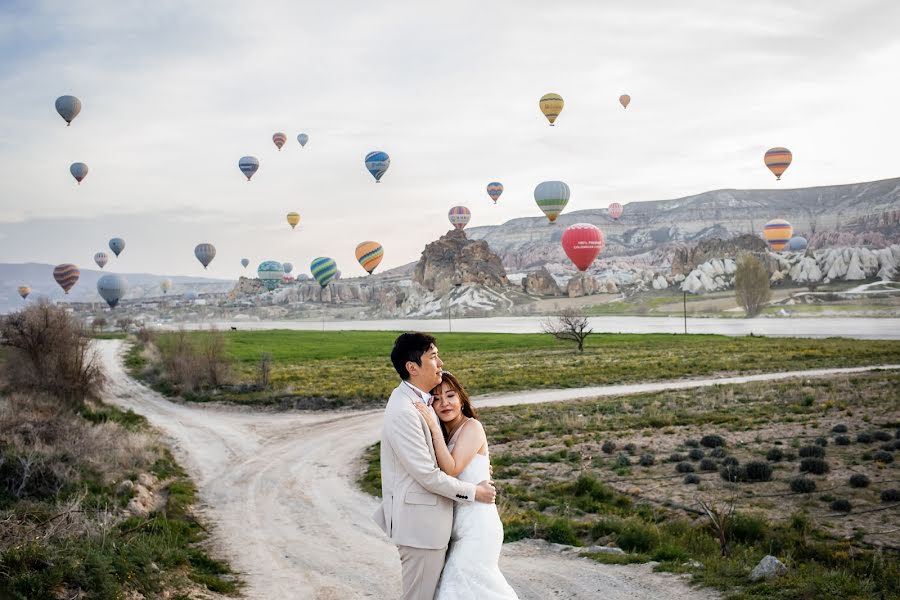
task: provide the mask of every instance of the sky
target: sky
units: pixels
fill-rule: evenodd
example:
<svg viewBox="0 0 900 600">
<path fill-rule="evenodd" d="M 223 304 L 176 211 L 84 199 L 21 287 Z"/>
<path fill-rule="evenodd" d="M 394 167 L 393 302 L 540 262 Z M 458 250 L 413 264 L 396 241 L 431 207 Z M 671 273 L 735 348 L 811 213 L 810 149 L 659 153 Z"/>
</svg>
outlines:
<svg viewBox="0 0 900 600">
<path fill-rule="evenodd" d="M 565 212 L 642 201 L 675 198 L 721 188 L 784 188 L 851 183 L 899 176 L 897 158 L 900 46 L 900 4 L 889 0 L 713 2 L 504 1 L 439 3 L 276 0 L 266 2 L 96 1 L 53 2 L 0 0 L 0 262 L 70 262 L 89 268 L 110 237 L 125 237 L 126 249 L 106 270 L 233 278 L 245 273 L 239 259 L 291 261 L 302 274 L 317 255 L 335 257 L 345 277 L 365 274 L 353 255 L 358 242 L 377 239 L 386 248 L 381 270 L 417 260 L 424 246 L 450 229 L 446 211 L 458 204 L 471 208 L 470 228 L 540 214 L 533 200 L 533 187 L 543 180 L 565 180 L 573 192 Z M 763 152 L 774 145 L 791 148 L 795 160 L 779 183 L 763 165 Z M 537 104 L 546 92 L 560 93 L 567 103 L 555 127 L 549 127 Z M 363 157 L 371 150 L 388 151 L 392 165 L 378 185 L 365 169 Z M 69 128 L 54 110 L 56 96 L 78 95 L 84 108 Z M 206 272 L 192 254 L 199 242 L 213 243 L 219 252 Z M 257 156 L 262 166 L 249 184 L 236 166 L 241 155 Z M 79 187 L 70 175 L 69 164 L 87 162 L 91 172 Z M 497 180 L 506 187 L 496 207 L 486 194 L 485 184 Z M 302 223 L 292 232 L 284 217 L 289 210 L 301 213 Z M 280 153 L 270 139 L 279 130 L 289 137 Z M 617 102 L 622 92 L 633 98 L 626 111 Z M 295 139 L 301 131 L 311 136 L 305 149 Z"/>
</svg>

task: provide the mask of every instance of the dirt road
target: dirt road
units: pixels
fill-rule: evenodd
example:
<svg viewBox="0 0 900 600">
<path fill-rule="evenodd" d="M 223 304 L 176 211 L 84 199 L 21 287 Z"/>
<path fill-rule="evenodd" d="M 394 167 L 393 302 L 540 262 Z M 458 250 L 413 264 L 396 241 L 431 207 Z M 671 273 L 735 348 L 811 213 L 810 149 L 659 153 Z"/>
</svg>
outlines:
<svg viewBox="0 0 900 600">
<path fill-rule="evenodd" d="M 354 482 L 362 450 L 379 439 L 381 411 L 332 414 L 251 412 L 173 403 L 127 376 L 121 362 L 124 341 L 98 341 L 110 380 L 106 400 L 144 415 L 169 438 L 178 458 L 198 484 L 204 517 L 215 526 L 214 538 L 220 550 L 248 582 L 246 597 L 257 599 L 314 599 L 397 598 L 400 586 L 398 553 L 369 518 L 377 502 L 357 489 Z M 501 566 L 522 600 L 578 598 L 630 599 L 663 597 L 678 600 L 717 598 L 711 591 L 693 589 L 675 576 L 653 573 L 649 566 L 604 566 L 582 558 L 564 556 L 540 544 L 521 542 L 505 546 Z M 515 394 L 495 398 L 491 404 L 514 404 Z M 713 381 L 695 381 L 693 385 L 712 385 Z M 577 398 L 579 390 L 567 390 Z"/>
</svg>

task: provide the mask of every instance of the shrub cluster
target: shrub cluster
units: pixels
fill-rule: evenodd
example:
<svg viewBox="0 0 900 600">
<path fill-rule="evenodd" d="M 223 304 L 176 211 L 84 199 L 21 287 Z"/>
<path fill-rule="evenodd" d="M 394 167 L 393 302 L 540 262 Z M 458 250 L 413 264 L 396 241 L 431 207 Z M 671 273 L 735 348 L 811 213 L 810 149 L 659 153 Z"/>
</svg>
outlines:
<svg viewBox="0 0 900 600">
<path fill-rule="evenodd" d="M 844 446 L 850 445 L 851 441 L 850 437 L 845 435 L 840 435 L 835 437 L 834 441 L 836 445 Z"/>
<path fill-rule="evenodd" d="M 777 448 L 773 448 L 768 451 L 766 455 L 766 459 L 773 462 L 780 462 L 783 458 L 783 453 L 781 449 Z"/>
<path fill-rule="evenodd" d="M 669 462 L 681 462 L 685 461 L 687 457 L 683 454 L 679 453 L 672 453 L 669 457 Z"/>
<path fill-rule="evenodd" d="M 875 440 L 871 433 L 866 432 L 862 432 L 857 435 L 856 440 L 859 443 L 871 443 Z"/>
<path fill-rule="evenodd" d="M 619 453 L 616 459 L 616 467 L 627 467 L 631 465 L 631 461 L 628 455 L 624 453 Z"/>
<path fill-rule="evenodd" d="M 769 481 L 772 477 L 772 467 L 767 462 L 759 461 L 753 461 L 746 464 L 743 469 L 747 481 L 753 482 L 760 481 Z"/>
<path fill-rule="evenodd" d="M 636 444 L 632 443 L 628 443 L 623 448 L 626 453 L 632 456 L 634 456 L 637 452 L 637 448 Z"/>
<path fill-rule="evenodd" d="M 700 484 L 701 479 L 698 475 L 694 474 L 687 474 L 683 479 L 683 483 L 688 484 Z"/>
<path fill-rule="evenodd" d="M 601 449 L 605 454 L 611 454 L 615 451 L 617 446 L 615 442 L 610 440 L 607 440 L 602 444 Z"/>
<path fill-rule="evenodd" d="M 866 475 L 862 474 L 855 474 L 850 477 L 849 482 L 850 486 L 854 488 L 864 488 L 870 486 L 870 479 Z"/>
<path fill-rule="evenodd" d="M 825 450 L 823 447 L 816 445 L 808 445 L 800 448 L 798 453 L 801 458 L 811 457 L 824 458 L 825 454 Z"/>
<path fill-rule="evenodd" d="M 646 467 L 651 466 L 655 464 L 655 455 L 648 453 L 641 456 L 639 460 L 639 465 Z"/>
<path fill-rule="evenodd" d="M 705 457 L 704 451 L 699 448 L 693 448 L 688 452 L 688 457 L 693 461 L 699 461 Z"/>
<path fill-rule="evenodd" d="M 848 426 L 845 424 L 836 424 L 836 425 L 832 427 L 831 431 L 835 433 L 847 433 L 848 431 Z"/>
<path fill-rule="evenodd" d="M 889 432 L 881 430 L 876 431 L 872 434 L 875 439 L 879 441 L 887 441 L 893 439 Z"/>
<path fill-rule="evenodd" d="M 790 488 L 793 492 L 800 493 L 810 493 L 816 490 L 816 485 L 815 481 L 807 477 L 800 476 L 793 479 L 790 483 Z"/>
<path fill-rule="evenodd" d="M 889 452 L 881 450 L 875 452 L 873 456 L 874 461 L 887 464 L 892 463 L 894 459 L 893 455 Z"/>
<path fill-rule="evenodd" d="M 718 466 L 716 461 L 708 458 L 704 458 L 704 459 L 700 461 L 699 467 L 701 471 L 710 472 L 718 470 Z"/>
<path fill-rule="evenodd" d="M 700 443 L 703 446 L 709 448 L 714 448 L 721 447 L 726 445 L 724 438 L 722 436 L 714 434 L 709 434 L 711 435 L 706 435 L 701 438 Z"/>
<path fill-rule="evenodd" d="M 846 499 L 836 499 L 830 503 L 830 507 L 832 510 L 842 512 L 850 512 L 852 508 L 851 503 Z"/>
<path fill-rule="evenodd" d="M 825 447 L 828 445 L 828 439 L 825 437 L 820 436 L 816 438 L 815 443 L 816 444 L 820 446 Z"/>
<path fill-rule="evenodd" d="M 821 458 L 811 457 L 809 458 L 804 458 L 801 462 L 799 468 L 801 472 L 816 474 L 824 474 L 829 472 L 830 468 L 827 462 Z"/>
<path fill-rule="evenodd" d="M 693 473 L 695 469 L 691 463 L 687 462 L 679 462 L 676 466 L 676 471 L 680 473 Z"/>
<path fill-rule="evenodd" d="M 730 482 L 735 482 L 742 481 L 745 477 L 742 468 L 737 464 L 723 464 L 719 471 L 720 477 L 724 480 Z"/>
<path fill-rule="evenodd" d="M 882 491 L 880 495 L 881 501 L 886 503 L 893 502 L 900 502 L 900 490 L 896 489 L 888 489 Z"/>
<path fill-rule="evenodd" d="M 700 442 L 698 440 L 694 439 L 687 439 L 684 443 L 685 447 L 696 448 L 700 446 Z"/>
<path fill-rule="evenodd" d="M 710 451 L 710 456 L 717 458 L 723 458 L 727 456 L 727 451 L 722 447 L 716 447 Z"/>
</svg>

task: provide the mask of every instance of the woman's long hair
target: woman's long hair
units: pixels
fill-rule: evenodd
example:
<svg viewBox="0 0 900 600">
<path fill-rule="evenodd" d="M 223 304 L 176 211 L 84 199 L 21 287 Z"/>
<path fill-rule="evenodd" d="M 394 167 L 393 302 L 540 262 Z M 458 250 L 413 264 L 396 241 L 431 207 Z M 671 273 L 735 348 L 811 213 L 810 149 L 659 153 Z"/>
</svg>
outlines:
<svg viewBox="0 0 900 600">
<path fill-rule="evenodd" d="M 463 415 L 471 418 L 478 419 L 477 412 L 462 384 L 458 380 L 454 375 L 446 371 L 442 371 L 442 381 L 431 391 L 432 395 L 436 392 L 441 392 L 443 384 L 446 383 L 456 392 L 461 404 L 461 411 Z M 449 438 L 443 421 L 439 421 L 444 434 L 445 441 Z"/>
</svg>

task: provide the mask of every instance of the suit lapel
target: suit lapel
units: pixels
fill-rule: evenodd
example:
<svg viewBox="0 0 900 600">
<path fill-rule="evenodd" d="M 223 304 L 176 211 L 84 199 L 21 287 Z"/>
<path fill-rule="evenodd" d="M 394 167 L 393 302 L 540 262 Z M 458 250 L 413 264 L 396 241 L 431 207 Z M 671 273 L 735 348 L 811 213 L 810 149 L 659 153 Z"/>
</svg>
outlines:
<svg viewBox="0 0 900 600">
<path fill-rule="evenodd" d="M 430 453 L 433 460 L 437 464 L 432 436 L 424 417 L 418 412 L 418 410 L 411 406 L 410 408 L 415 411 L 420 423 L 423 434 L 425 436 Z M 421 402 L 422 401 L 409 386 L 402 382 L 398 387 L 398 388 L 411 403 Z"/>
</svg>

